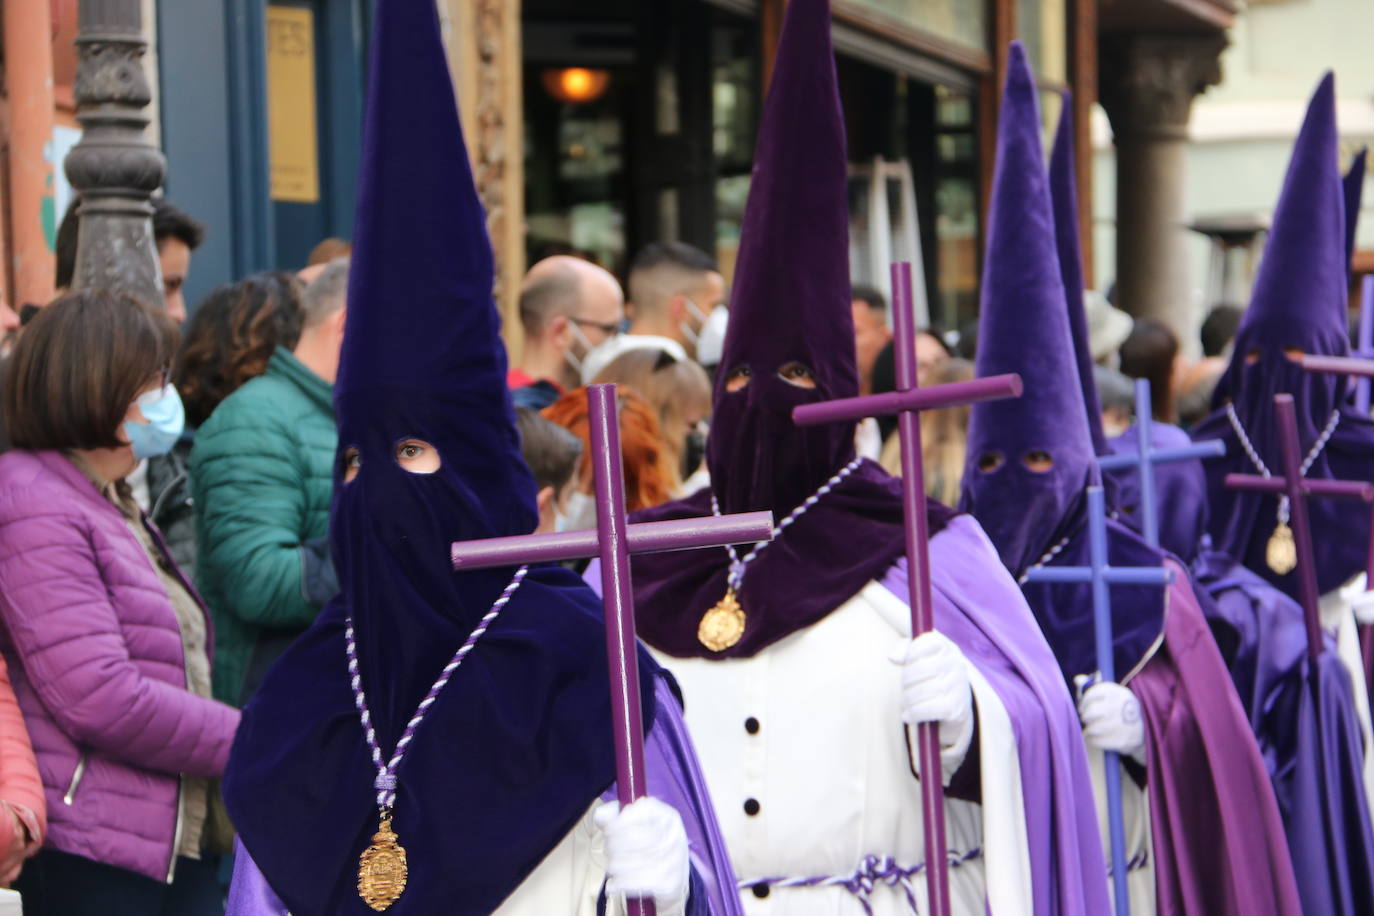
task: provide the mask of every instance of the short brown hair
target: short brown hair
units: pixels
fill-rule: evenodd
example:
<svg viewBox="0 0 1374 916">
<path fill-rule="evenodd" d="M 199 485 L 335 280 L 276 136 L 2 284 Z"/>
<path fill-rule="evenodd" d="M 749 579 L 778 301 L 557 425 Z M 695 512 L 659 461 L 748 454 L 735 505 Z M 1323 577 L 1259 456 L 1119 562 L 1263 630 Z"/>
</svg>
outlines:
<svg viewBox="0 0 1374 916">
<path fill-rule="evenodd" d="M 88 449 L 121 447 L 117 433 L 131 404 L 169 362 L 177 344 L 177 331 L 169 318 L 128 295 L 101 290 L 84 290 L 64 295 L 39 312 L 20 337 L 8 366 L 4 395 L 4 412 L 13 446 L 26 449 Z"/>
</svg>

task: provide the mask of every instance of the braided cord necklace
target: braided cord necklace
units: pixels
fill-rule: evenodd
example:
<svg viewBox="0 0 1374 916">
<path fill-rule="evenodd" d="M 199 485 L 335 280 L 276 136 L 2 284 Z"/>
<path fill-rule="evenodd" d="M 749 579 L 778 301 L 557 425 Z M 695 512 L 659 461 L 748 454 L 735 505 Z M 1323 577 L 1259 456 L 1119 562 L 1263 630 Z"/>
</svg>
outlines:
<svg viewBox="0 0 1374 916">
<path fill-rule="evenodd" d="M 390 759 L 384 760 L 377 739 L 360 675 L 352 614 L 346 620 L 346 648 L 351 687 L 365 736 L 377 774 L 374 783 L 379 814 L 379 828 L 371 844 L 360 856 L 358 884 L 359 894 L 368 906 L 378 913 L 387 909 L 404 893 L 408 876 L 406 853 L 392 827 L 392 812 L 396 797 L 397 771 L 419 726 L 445 686 L 515 593 L 528 572 L 528 566 L 522 566 L 437 678 L 409 721 Z"/>
<path fill-rule="evenodd" d="M 771 543 L 859 467 L 864 459 L 857 457 L 831 477 L 817 490 L 772 529 L 770 540 L 757 542 L 749 553 L 741 559 L 733 545 L 726 545 L 730 560 L 726 595 L 702 616 L 698 629 L 698 640 L 709 650 L 715 652 L 723 651 L 737 644 L 744 634 L 746 615 L 738 597 L 748 564 L 755 560 Z M 713 515 L 719 517 L 721 512 L 717 499 L 713 492 L 711 499 Z"/>
<path fill-rule="evenodd" d="M 1266 547 L 1266 562 L 1272 571 L 1279 575 L 1285 575 L 1293 570 L 1297 564 L 1296 546 L 1290 526 L 1290 502 L 1287 493 L 1279 496 L 1276 527 Z M 1243 449 L 1263 478 L 1272 479 L 1273 475 L 1259 455 L 1236 414 L 1233 404 L 1228 402 L 1226 406 L 1227 417 Z M 1333 410 L 1325 428 L 1304 459 L 1299 470 L 1299 477 L 1305 477 L 1334 434 L 1339 424 L 1341 414 L 1338 408 Z"/>
</svg>

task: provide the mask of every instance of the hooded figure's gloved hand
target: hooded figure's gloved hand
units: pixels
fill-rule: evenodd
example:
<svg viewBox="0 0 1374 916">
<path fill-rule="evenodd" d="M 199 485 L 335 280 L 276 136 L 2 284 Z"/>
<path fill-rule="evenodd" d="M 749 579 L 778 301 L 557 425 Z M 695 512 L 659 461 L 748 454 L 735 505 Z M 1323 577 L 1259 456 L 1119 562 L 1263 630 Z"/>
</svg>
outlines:
<svg viewBox="0 0 1374 916">
<path fill-rule="evenodd" d="M 1086 740 L 1091 747 L 1128 756 L 1142 765 L 1146 765 L 1144 721 L 1139 701 L 1129 689 L 1115 682 L 1098 682 L 1084 688 L 1091 680 L 1087 675 L 1080 675 L 1074 679 L 1081 693 L 1078 709 Z"/>
<path fill-rule="evenodd" d="M 974 729 L 973 701 L 966 659 L 961 650 L 943 634 L 932 631 L 921 635 L 898 649 L 889 657 L 892 662 L 901 666 L 902 700 L 902 721 L 911 727 L 931 721 L 939 724 L 942 766 L 946 782 L 963 760 L 971 743 Z"/>
<path fill-rule="evenodd" d="M 1361 626 L 1374 625 L 1374 591 L 1366 591 L 1364 577 L 1362 575 L 1341 589 L 1341 596 L 1351 605 L 1357 624 Z"/>
<path fill-rule="evenodd" d="M 607 901 L 626 898 L 652 898 L 659 916 L 684 916 L 690 890 L 690 864 L 687 834 L 680 816 L 674 808 L 652 797 L 644 797 L 621 810 L 618 802 L 605 802 L 594 812 L 594 823 L 604 833 L 607 864 Z"/>
</svg>

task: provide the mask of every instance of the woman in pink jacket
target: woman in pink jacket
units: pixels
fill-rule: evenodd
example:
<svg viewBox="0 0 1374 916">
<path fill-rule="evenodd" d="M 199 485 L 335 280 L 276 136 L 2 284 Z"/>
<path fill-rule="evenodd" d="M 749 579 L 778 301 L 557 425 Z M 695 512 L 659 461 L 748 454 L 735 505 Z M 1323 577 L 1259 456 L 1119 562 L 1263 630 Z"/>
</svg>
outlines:
<svg viewBox="0 0 1374 916">
<path fill-rule="evenodd" d="M 238 722 L 238 711 L 210 699 L 211 626 L 200 599 L 169 557 L 161 536 L 138 511 L 123 480 L 140 460 L 167 451 L 180 435 L 183 412 L 166 374 L 177 335 L 166 318 L 114 293 L 87 291 L 62 297 L 29 323 L 12 356 L 5 381 L 4 411 L 15 450 L 0 457 L 0 641 L 42 776 L 49 820 L 47 840 L 17 881 L 28 916 L 198 916 L 223 912 L 213 856 L 207 854 L 213 799 Z"/>
</svg>

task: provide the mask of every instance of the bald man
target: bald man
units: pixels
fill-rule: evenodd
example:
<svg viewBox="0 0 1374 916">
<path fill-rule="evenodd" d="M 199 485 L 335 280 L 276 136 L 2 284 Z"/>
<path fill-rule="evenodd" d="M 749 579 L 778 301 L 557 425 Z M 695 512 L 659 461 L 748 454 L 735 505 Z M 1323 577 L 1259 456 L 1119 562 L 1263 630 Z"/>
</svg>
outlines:
<svg viewBox="0 0 1374 916">
<path fill-rule="evenodd" d="M 542 411 L 565 391 L 580 384 L 582 361 L 592 349 L 616 336 L 624 317 L 624 296 L 618 281 L 603 268 L 578 258 L 562 255 L 541 260 L 528 271 L 521 286 L 520 315 L 525 337 L 523 351 L 509 372 L 508 381 L 516 405 Z"/>
</svg>

